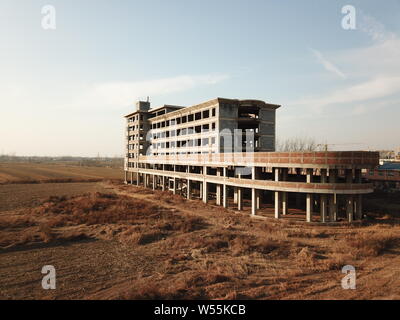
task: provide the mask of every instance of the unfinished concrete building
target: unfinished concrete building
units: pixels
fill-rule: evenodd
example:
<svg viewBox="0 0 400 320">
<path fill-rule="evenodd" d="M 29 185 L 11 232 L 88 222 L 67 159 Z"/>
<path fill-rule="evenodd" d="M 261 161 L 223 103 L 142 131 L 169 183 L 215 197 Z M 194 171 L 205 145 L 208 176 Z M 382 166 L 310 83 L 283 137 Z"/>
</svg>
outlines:
<svg viewBox="0 0 400 320">
<path fill-rule="evenodd" d="M 278 219 L 288 215 L 293 211 L 304 213 L 306 221 L 336 222 L 340 216 L 351 221 L 362 218 L 362 195 L 373 192 L 372 185 L 362 181 L 362 169 L 373 169 L 379 162 L 379 154 L 375 152 L 275 152 L 275 120 L 276 110 L 281 106 L 257 100 L 239 100 L 218 98 L 189 107 L 166 105 L 150 110 L 150 102 L 137 102 L 136 111 L 125 116 L 127 121 L 126 136 L 125 182 L 155 189 L 168 190 L 189 198 L 201 198 L 205 203 L 210 202 L 226 207 L 235 206 L 239 211 L 248 206 L 253 216 L 269 211 L 262 209 L 270 207 L 273 215 Z"/>
</svg>

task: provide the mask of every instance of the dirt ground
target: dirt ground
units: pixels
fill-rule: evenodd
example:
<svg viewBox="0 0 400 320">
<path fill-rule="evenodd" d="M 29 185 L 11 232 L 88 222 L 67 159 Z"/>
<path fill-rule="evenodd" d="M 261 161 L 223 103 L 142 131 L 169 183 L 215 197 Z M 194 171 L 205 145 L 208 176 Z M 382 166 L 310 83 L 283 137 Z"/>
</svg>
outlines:
<svg viewBox="0 0 400 320">
<path fill-rule="evenodd" d="M 117 179 L 123 179 L 123 171 L 119 168 L 97 167 L 89 167 L 56 163 L 57 164 L 41 163 L 0 163 L 0 184 L 17 183 L 42 182 L 43 181 L 64 182 L 65 180 L 69 180 L 77 182 L 88 180 Z"/>
<path fill-rule="evenodd" d="M 153 191 L 134 186 L 100 183 L 62 184 L 55 189 L 55 184 L 17 185 L 0 186 L 0 299 L 268 299 L 400 299 L 399 273 L 400 257 L 399 247 L 400 227 L 398 218 L 386 217 L 367 221 L 358 225 L 350 225 L 344 222 L 333 225 L 309 224 L 297 219 L 284 218 L 278 221 L 272 218 L 254 219 L 249 216 L 249 211 L 238 212 L 232 208 L 226 209 L 196 200 L 187 200 L 167 192 Z M 345 290 L 341 288 L 342 267 L 349 264 L 357 268 L 356 290 Z M 56 268 L 57 290 L 43 290 L 41 268 L 45 265 L 52 265 Z"/>
</svg>

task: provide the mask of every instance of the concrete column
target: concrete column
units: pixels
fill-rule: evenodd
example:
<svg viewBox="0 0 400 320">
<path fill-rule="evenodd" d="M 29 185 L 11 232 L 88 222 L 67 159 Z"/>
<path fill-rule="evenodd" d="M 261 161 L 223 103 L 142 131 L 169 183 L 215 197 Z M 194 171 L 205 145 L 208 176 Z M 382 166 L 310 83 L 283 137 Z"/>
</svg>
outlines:
<svg viewBox="0 0 400 320">
<path fill-rule="evenodd" d="M 147 174 L 143 174 L 143 180 L 144 186 L 146 189 L 147 185 Z"/>
<path fill-rule="evenodd" d="M 278 168 L 274 168 L 274 179 L 275 181 L 279 181 L 280 179 L 280 169 Z"/>
<path fill-rule="evenodd" d="M 256 207 L 257 211 L 259 208 L 260 210 L 261 202 L 260 190 L 257 190 L 256 188 Z"/>
<path fill-rule="evenodd" d="M 288 196 L 287 192 L 282 192 L 282 214 L 285 215 L 288 213 Z M 287 181 L 288 179 L 288 168 L 282 168 L 281 170 L 282 172 L 281 177 L 281 181 Z"/>
<path fill-rule="evenodd" d="M 222 189 L 222 185 L 218 184 L 216 186 L 216 205 L 221 205 L 221 197 L 222 193 L 221 191 Z"/>
<path fill-rule="evenodd" d="M 153 177 L 152 188 L 154 191 L 156 187 L 156 177 L 153 173 Z"/>
<path fill-rule="evenodd" d="M 238 187 L 234 187 L 234 204 L 238 204 Z"/>
<path fill-rule="evenodd" d="M 228 197 L 227 186 L 228 185 L 224 184 L 222 186 L 222 204 L 224 208 L 227 208 L 228 206 Z"/>
<path fill-rule="evenodd" d="M 127 171 L 124 171 L 124 183 L 127 184 Z"/>
<path fill-rule="evenodd" d="M 187 179 L 187 199 L 190 200 L 191 198 L 191 180 Z"/>
<path fill-rule="evenodd" d="M 325 194 L 321 194 L 320 199 L 320 206 L 321 222 L 325 223 L 326 221 L 327 223 L 327 212 L 328 208 L 327 203 L 327 195 Z"/>
<path fill-rule="evenodd" d="M 204 203 L 208 203 L 208 184 L 206 180 L 204 180 L 203 183 L 203 201 Z"/>
<path fill-rule="evenodd" d="M 312 194 L 308 193 L 306 196 L 306 220 L 307 222 L 311 222 L 312 220 L 313 202 L 313 198 Z"/>
<path fill-rule="evenodd" d="M 203 199 L 203 183 L 201 182 L 199 182 L 199 198 L 202 199 Z"/>
<path fill-rule="evenodd" d="M 257 202 L 256 197 L 256 190 L 257 189 L 253 188 L 251 190 L 251 213 L 252 215 L 256 215 L 256 200 Z"/>
<path fill-rule="evenodd" d="M 282 193 L 277 191 L 275 193 L 275 218 L 278 219 L 280 218 L 280 214 L 282 205 Z"/>
<path fill-rule="evenodd" d="M 362 220 L 362 214 L 363 216 L 362 209 L 362 195 L 360 194 L 355 196 L 355 207 L 356 219 L 358 220 Z"/>
<path fill-rule="evenodd" d="M 346 209 L 348 220 L 349 222 L 353 222 L 354 209 L 353 196 L 354 195 L 347 195 L 346 202 Z"/>
<path fill-rule="evenodd" d="M 252 188 L 251 191 L 251 213 L 252 215 L 256 215 L 257 207 L 257 190 L 254 188 Z M 255 180 L 256 178 L 256 167 L 253 167 L 251 168 L 252 172 L 252 180 Z"/>
<path fill-rule="evenodd" d="M 282 192 L 282 215 L 287 215 L 288 213 L 288 193 L 286 192 Z"/>
<path fill-rule="evenodd" d="M 140 179 L 140 175 L 139 172 L 136 172 L 136 185 L 139 186 Z"/>
<path fill-rule="evenodd" d="M 163 175 L 161 179 L 161 187 L 162 191 L 165 191 L 165 176 Z"/>
<path fill-rule="evenodd" d="M 306 175 L 307 173 L 306 180 L 307 178 L 306 182 L 308 183 L 312 183 L 313 181 L 313 169 L 306 169 Z"/>
<path fill-rule="evenodd" d="M 178 180 L 175 176 L 173 179 L 173 194 L 177 194 L 177 186 Z"/>
<path fill-rule="evenodd" d="M 331 222 L 336 222 L 337 220 L 337 212 L 338 208 L 337 201 L 337 195 L 335 194 L 330 194 L 329 197 L 329 217 Z"/>
<path fill-rule="evenodd" d="M 222 204 L 224 208 L 227 208 L 228 206 L 228 194 L 227 185 L 224 183 L 222 186 Z M 228 168 L 224 167 L 222 173 L 223 177 L 226 178 L 227 176 L 227 169 Z"/>
<path fill-rule="evenodd" d="M 243 189 L 239 187 L 238 189 L 237 187 L 237 198 L 238 210 L 243 210 Z"/>
</svg>

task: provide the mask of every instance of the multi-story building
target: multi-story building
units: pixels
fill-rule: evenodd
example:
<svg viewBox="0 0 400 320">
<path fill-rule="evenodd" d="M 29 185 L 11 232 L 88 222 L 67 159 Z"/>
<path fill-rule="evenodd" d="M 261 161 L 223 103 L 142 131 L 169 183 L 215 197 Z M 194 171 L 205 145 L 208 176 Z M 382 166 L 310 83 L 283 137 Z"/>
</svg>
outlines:
<svg viewBox="0 0 400 320">
<path fill-rule="evenodd" d="M 230 197 L 239 210 L 243 209 L 243 195 L 250 196 L 251 212 L 254 216 L 262 206 L 267 194 L 273 194 L 275 217 L 279 218 L 289 213 L 289 207 L 295 197 L 297 206 L 304 202 L 306 220 L 312 222 L 316 207 L 319 211 L 321 221 L 336 221 L 340 214 L 345 215 L 349 221 L 362 218 L 362 195 L 374 191 L 370 183 L 363 183 L 361 170 L 375 167 L 379 162 L 379 152 L 297 152 L 285 153 L 275 152 L 275 122 L 276 110 L 281 106 L 257 100 L 237 100 L 217 98 L 191 107 L 166 105 L 150 110 L 150 102 L 138 102 L 136 111 L 126 116 L 127 122 L 127 132 L 125 168 L 125 181 L 173 191 L 191 198 L 198 197 L 207 203 L 213 197 L 217 205 L 228 206 Z"/>
</svg>

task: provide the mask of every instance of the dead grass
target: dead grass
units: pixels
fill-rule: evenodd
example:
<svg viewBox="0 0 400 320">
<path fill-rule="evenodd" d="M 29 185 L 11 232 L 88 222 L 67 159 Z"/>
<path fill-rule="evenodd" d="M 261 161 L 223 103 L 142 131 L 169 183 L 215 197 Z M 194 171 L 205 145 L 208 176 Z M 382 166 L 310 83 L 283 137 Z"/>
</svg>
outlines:
<svg viewBox="0 0 400 320">
<path fill-rule="evenodd" d="M 352 254 L 362 257 L 375 257 L 380 255 L 386 252 L 392 248 L 398 242 L 399 238 L 391 234 L 380 233 L 376 233 L 372 234 L 370 233 L 360 235 L 348 237 L 345 241 Z"/>
<path fill-rule="evenodd" d="M 71 196 L 52 196 L 41 202 L 39 206 L 22 214 L 0 216 L 0 245 L 4 247 L 18 245 L 62 243 L 66 241 L 78 242 L 83 240 L 92 239 L 120 242 L 118 250 L 125 248 L 134 256 L 123 263 L 136 266 L 126 276 L 121 287 L 110 288 L 113 298 L 134 299 L 279 299 L 288 297 L 309 298 L 327 290 L 325 286 L 335 277 L 342 277 L 341 268 L 348 263 L 362 270 L 395 254 L 400 228 L 391 221 L 380 224 L 351 226 L 347 225 L 321 226 L 295 222 L 250 219 L 247 214 L 239 213 L 213 206 L 194 200 L 190 201 L 170 193 L 128 186 L 113 186 L 125 192 L 130 192 L 131 196 L 105 192 L 97 192 Z M 96 263 L 104 263 L 102 278 L 107 271 L 109 263 L 98 257 Z"/>
</svg>

